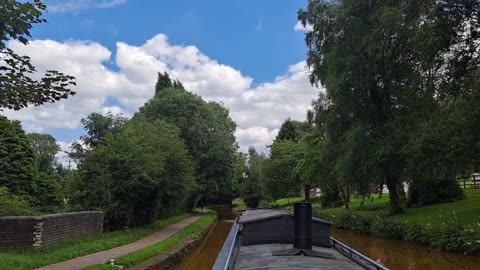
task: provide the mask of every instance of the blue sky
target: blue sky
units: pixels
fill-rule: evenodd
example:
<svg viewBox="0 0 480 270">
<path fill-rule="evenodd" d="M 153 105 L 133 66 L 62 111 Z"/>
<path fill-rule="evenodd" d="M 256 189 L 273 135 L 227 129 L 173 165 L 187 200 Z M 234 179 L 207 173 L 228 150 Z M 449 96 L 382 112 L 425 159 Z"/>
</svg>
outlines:
<svg viewBox="0 0 480 270">
<path fill-rule="evenodd" d="M 232 117 L 238 124 L 237 138 L 243 150 L 252 145 L 262 150 L 275 136 L 282 121 L 287 117 L 303 120 L 312 99 L 317 95 L 319 90 L 310 86 L 304 62 L 306 51 L 304 40 L 305 29 L 299 27 L 295 12 L 306 5 L 306 1 L 270 0 L 255 1 L 237 0 L 226 1 L 216 0 L 203 1 L 185 0 L 167 1 L 141 0 L 45 0 L 50 11 L 44 15 L 48 23 L 35 26 L 32 32 L 33 38 L 27 47 L 12 41 L 10 47 L 23 54 L 31 56 L 39 71 L 54 68 L 77 77 L 77 94 L 74 98 L 45 106 L 25 109 L 19 112 L 4 111 L 9 118 L 20 120 L 27 132 L 44 132 L 52 134 L 66 147 L 73 140 L 82 135 L 81 118 L 94 111 L 120 113 L 131 115 L 152 96 L 156 73 L 166 71 L 183 82 L 187 89 L 207 99 L 222 102 L 230 109 Z"/>
<path fill-rule="evenodd" d="M 233 66 L 244 74 L 253 78 L 258 82 L 270 81 L 280 74 L 286 72 L 287 66 L 305 59 L 306 49 L 304 43 L 304 32 L 292 30 L 297 21 L 296 12 L 307 4 L 304 0 L 263 0 L 259 1 L 249 0 L 210 0 L 206 1 L 184 0 L 167 1 L 149 0 L 128 0 L 110 8 L 84 8 L 61 13 L 49 12 L 45 17 L 50 23 L 35 26 L 33 36 L 37 39 L 52 39 L 60 41 L 72 39 L 96 41 L 113 50 L 117 41 L 121 41 L 135 45 L 140 45 L 153 36 L 159 33 L 165 33 L 172 44 L 194 44 L 205 54 L 224 64 Z M 55 6 L 69 1 L 51 1 L 45 1 Z"/>
</svg>

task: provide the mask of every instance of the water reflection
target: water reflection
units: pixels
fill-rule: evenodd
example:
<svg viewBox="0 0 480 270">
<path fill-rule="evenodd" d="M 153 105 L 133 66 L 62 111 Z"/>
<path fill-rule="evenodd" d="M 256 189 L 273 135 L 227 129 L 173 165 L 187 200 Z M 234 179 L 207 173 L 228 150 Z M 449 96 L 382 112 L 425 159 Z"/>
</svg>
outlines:
<svg viewBox="0 0 480 270">
<path fill-rule="evenodd" d="M 225 207 L 213 209 L 217 212 L 218 220 L 212 231 L 199 248 L 192 253 L 188 258 L 175 268 L 177 270 L 210 270 L 213 266 L 222 247 L 225 240 L 226 239 L 236 217 L 236 208 Z"/>
<path fill-rule="evenodd" d="M 377 238 L 344 230 L 334 229 L 332 233 L 334 238 L 352 247 L 358 251 L 383 264 L 392 270 L 475 270 L 480 269 L 480 257 L 474 256 L 466 256 L 462 254 L 432 250 L 427 247 L 408 243 L 402 241 Z"/>
</svg>

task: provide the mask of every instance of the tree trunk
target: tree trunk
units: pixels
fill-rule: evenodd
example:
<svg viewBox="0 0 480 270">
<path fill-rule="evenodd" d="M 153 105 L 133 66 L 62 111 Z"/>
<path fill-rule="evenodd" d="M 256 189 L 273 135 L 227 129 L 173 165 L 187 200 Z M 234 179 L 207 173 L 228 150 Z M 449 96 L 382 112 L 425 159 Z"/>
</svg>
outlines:
<svg viewBox="0 0 480 270">
<path fill-rule="evenodd" d="M 378 194 L 378 198 L 382 198 L 383 195 L 384 181 L 382 181 L 379 186 Z"/>
<path fill-rule="evenodd" d="M 391 210 L 394 213 L 398 213 L 402 212 L 401 204 L 401 200 L 400 196 L 398 192 L 398 178 L 395 176 L 387 176 L 385 180 L 386 180 L 386 184 L 388 189 L 389 189 L 389 196 L 390 200 Z"/>
<path fill-rule="evenodd" d="M 406 203 L 406 198 L 407 200 L 406 194 L 404 188 L 403 182 L 402 181 L 398 181 L 397 187 L 399 196 L 401 201 L 401 203 Z"/>
<path fill-rule="evenodd" d="M 311 189 L 310 185 L 305 185 L 304 191 L 305 195 L 305 201 L 310 201 L 310 189 Z"/>
<path fill-rule="evenodd" d="M 348 186 L 344 186 L 341 190 L 342 198 L 346 209 L 349 209 L 349 201 Z"/>
<path fill-rule="evenodd" d="M 346 191 L 347 201 L 349 204 L 350 200 L 350 190 L 349 185 L 346 185 Z"/>
</svg>

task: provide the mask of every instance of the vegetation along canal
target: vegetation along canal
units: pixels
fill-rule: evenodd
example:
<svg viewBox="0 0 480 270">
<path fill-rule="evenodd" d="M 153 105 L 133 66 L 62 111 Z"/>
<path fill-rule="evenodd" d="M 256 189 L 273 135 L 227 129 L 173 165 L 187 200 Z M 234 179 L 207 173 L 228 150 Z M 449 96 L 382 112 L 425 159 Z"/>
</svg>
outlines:
<svg viewBox="0 0 480 270">
<path fill-rule="evenodd" d="M 476 256 L 468 256 L 458 253 L 439 251 L 430 249 L 425 246 L 411 244 L 403 241 L 387 239 L 372 237 L 367 235 L 355 233 L 347 230 L 334 229 L 332 232 L 334 238 L 344 243 L 376 261 L 380 262 L 392 270 L 472 270 L 480 269 L 480 258 Z"/>
<path fill-rule="evenodd" d="M 210 270 L 213 266 L 219 253 L 236 217 L 236 208 L 230 207 L 221 207 L 213 209 L 217 212 L 218 220 L 211 232 L 196 251 L 174 269 L 179 270 L 189 270 L 193 269 L 200 270 Z"/>
</svg>

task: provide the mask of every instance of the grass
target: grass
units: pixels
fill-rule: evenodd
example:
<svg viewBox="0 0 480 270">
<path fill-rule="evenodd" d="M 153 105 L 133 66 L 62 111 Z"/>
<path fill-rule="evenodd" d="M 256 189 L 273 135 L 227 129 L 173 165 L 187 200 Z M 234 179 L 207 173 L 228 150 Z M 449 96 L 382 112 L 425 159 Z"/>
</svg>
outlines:
<svg viewBox="0 0 480 270">
<path fill-rule="evenodd" d="M 422 225 L 435 226 L 441 225 L 448 220 L 454 219 L 456 222 L 467 225 L 475 225 L 480 224 L 480 189 L 465 189 L 466 199 L 459 201 L 449 203 L 445 203 L 415 208 L 404 208 L 404 213 L 396 215 L 391 215 L 388 213 L 389 207 L 389 198 L 387 193 L 379 199 L 377 194 L 371 196 L 372 200 L 365 199 L 364 204 L 361 205 L 362 198 L 352 198 L 349 204 L 351 210 L 366 216 L 379 216 L 404 222 L 408 222 Z M 290 207 L 294 203 L 304 200 L 301 198 L 286 198 L 275 201 L 274 205 L 281 207 Z M 339 211 L 345 211 L 344 207 L 325 209 L 321 209 L 315 198 L 312 202 L 315 208 L 319 211 L 333 214 Z"/>
<path fill-rule="evenodd" d="M 361 198 L 351 199 L 349 211 L 343 207 L 322 209 L 318 203 L 313 203 L 313 214 L 317 217 L 332 221 L 339 227 L 361 233 L 365 233 L 379 237 L 398 239 L 414 243 L 426 245 L 436 249 L 461 252 L 468 254 L 480 255 L 480 189 L 465 189 L 466 199 L 459 201 L 414 208 L 404 208 L 404 213 L 393 215 L 389 213 L 389 199 L 387 193 L 381 198 L 375 195 L 361 203 Z M 275 203 L 291 211 L 293 202 L 302 200 L 298 198 L 281 199 Z"/>
<path fill-rule="evenodd" d="M 152 225 L 147 227 L 122 230 L 108 233 L 98 236 L 87 237 L 82 239 L 65 241 L 54 245 L 39 249 L 28 249 L 18 250 L 0 251 L 0 269 L 4 270 L 17 269 L 21 270 L 26 269 L 34 269 L 43 266 L 64 261 L 69 259 L 109 249 L 127 244 L 135 241 L 165 227 L 178 222 L 192 215 L 191 213 L 185 213 L 165 219 L 157 221 Z"/>
<path fill-rule="evenodd" d="M 172 236 L 156 244 L 120 257 L 115 260 L 115 265 L 121 265 L 125 267 L 130 267 L 136 265 L 145 261 L 152 257 L 159 255 L 170 249 L 176 245 L 186 240 L 200 239 L 203 238 L 211 226 L 216 220 L 216 214 L 210 211 L 198 220 L 191 224 Z M 87 268 L 89 270 L 101 270 L 118 269 L 112 266 L 104 264 L 105 265 L 98 265 Z"/>
</svg>

